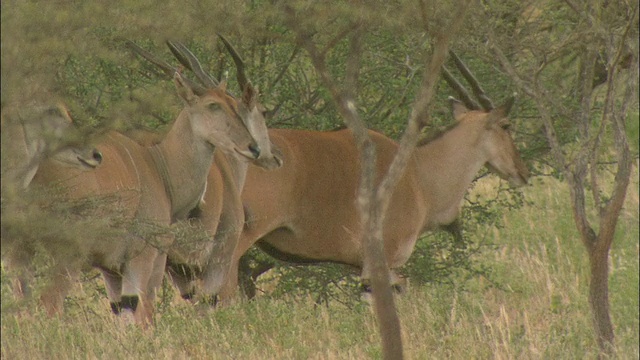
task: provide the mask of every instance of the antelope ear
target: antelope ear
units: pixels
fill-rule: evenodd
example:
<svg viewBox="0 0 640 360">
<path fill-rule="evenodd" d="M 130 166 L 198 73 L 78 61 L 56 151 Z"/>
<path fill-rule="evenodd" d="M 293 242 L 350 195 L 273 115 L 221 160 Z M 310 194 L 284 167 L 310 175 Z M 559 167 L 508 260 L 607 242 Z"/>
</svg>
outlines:
<svg viewBox="0 0 640 360">
<path fill-rule="evenodd" d="M 188 104 L 193 104 L 197 98 L 190 86 L 186 82 L 179 72 L 175 72 L 173 79 L 179 96 Z"/>
<path fill-rule="evenodd" d="M 509 125 L 509 121 L 506 119 L 514 103 L 516 94 L 515 93 L 510 97 L 508 98 L 504 104 L 490 111 L 488 115 L 487 127 L 490 127 L 494 125 L 498 125 L 503 128 L 507 128 Z"/>
<path fill-rule="evenodd" d="M 456 121 L 460 121 L 463 116 L 470 111 L 462 102 L 452 97 L 449 97 L 448 99 L 452 107 L 452 111 L 454 118 Z"/>
<path fill-rule="evenodd" d="M 227 81 L 226 79 L 219 82 L 218 88 L 223 94 L 226 93 L 227 89 Z"/>
<path fill-rule="evenodd" d="M 73 119 L 67 107 L 61 102 L 60 102 L 56 104 L 56 106 L 61 115 L 70 123 L 73 123 Z"/>
<path fill-rule="evenodd" d="M 257 107 L 257 99 L 258 93 L 256 89 L 254 88 L 250 82 L 248 82 L 244 89 L 243 96 L 242 100 L 244 104 L 246 104 L 251 111 L 256 105 Z"/>
<path fill-rule="evenodd" d="M 515 93 L 507 99 L 504 104 L 492 110 L 491 109 L 491 113 L 496 115 L 496 117 L 501 118 L 507 117 L 515 101 L 516 94 Z"/>
</svg>

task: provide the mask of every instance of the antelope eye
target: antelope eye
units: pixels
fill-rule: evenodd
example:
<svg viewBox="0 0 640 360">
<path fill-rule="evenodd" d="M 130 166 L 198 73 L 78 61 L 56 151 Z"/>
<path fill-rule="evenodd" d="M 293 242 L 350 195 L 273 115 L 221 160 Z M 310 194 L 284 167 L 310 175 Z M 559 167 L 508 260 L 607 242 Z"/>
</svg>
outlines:
<svg viewBox="0 0 640 360">
<path fill-rule="evenodd" d="M 207 105 L 207 106 L 210 111 L 216 111 L 221 109 L 221 106 L 217 103 L 211 103 Z"/>
<path fill-rule="evenodd" d="M 500 125 L 503 130 L 507 130 L 507 131 L 511 129 L 511 124 L 509 123 L 504 123 Z"/>
</svg>

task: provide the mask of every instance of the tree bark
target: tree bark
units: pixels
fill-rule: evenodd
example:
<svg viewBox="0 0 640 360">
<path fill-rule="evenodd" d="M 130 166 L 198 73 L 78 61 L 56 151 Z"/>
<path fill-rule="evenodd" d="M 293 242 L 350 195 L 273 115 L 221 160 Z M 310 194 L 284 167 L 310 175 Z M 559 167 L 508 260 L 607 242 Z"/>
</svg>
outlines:
<svg viewBox="0 0 640 360">
<path fill-rule="evenodd" d="M 365 123 L 359 116 L 355 103 L 358 74 L 362 49 L 361 41 L 365 24 L 361 19 L 356 19 L 351 36 L 350 48 L 347 62 L 344 88 L 340 89 L 326 67 L 325 51 L 320 52 L 312 40 L 312 36 L 297 25 L 295 10 L 288 8 L 289 24 L 296 33 L 298 41 L 308 52 L 313 64 L 323 83 L 329 90 L 340 114 L 348 127 L 352 130 L 357 146 L 360 152 L 361 176 L 357 199 L 363 233 L 364 262 L 370 273 L 374 309 L 379 322 L 378 326 L 382 341 L 383 359 L 403 359 L 401 328 L 390 283 L 390 275 L 384 251 L 383 226 L 386 212 L 394 189 L 402 176 L 418 141 L 420 132 L 430 119 L 428 110 L 441 69 L 447 56 L 449 41 L 458 31 L 462 25 L 469 0 L 461 0 L 448 28 L 437 34 L 435 46 L 432 56 L 425 58 L 425 71 L 420 92 L 414 103 L 408 124 L 399 145 L 399 149 L 387 173 L 378 187 L 374 186 L 376 157 L 376 148 L 370 137 Z"/>
</svg>

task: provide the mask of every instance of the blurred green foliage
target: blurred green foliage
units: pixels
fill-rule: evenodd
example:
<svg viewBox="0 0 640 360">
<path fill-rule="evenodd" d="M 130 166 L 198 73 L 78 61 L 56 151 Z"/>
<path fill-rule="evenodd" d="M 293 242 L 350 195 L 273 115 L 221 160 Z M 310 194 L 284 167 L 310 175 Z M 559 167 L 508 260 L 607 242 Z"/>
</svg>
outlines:
<svg viewBox="0 0 640 360">
<path fill-rule="evenodd" d="M 245 60 L 247 73 L 261 93 L 261 101 L 268 110 L 278 109 L 277 114 L 268 120 L 268 126 L 328 130 L 342 125 L 327 89 L 322 87 L 306 53 L 298 47 L 287 25 L 287 6 L 299 13 L 297 18 L 320 45 L 326 46 L 329 69 L 338 80 L 343 80 L 348 43 L 340 35 L 351 26 L 354 15 L 364 20 L 368 27 L 363 39 L 364 49 L 356 92 L 358 109 L 371 128 L 397 139 L 403 131 L 425 67 L 422 60 L 433 42 L 433 37 L 450 16 L 452 5 L 435 2 L 393 1 L 373 1 L 355 5 L 347 1 L 210 1 L 190 2 L 138 0 L 114 1 L 15 1 L 1 2 L 2 58 L 1 106 L 39 100 L 61 99 L 69 105 L 73 117 L 82 125 L 123 130 L 140 126 L 161 130 L 169 125 L 181 106 L 170 81 L 162 77 L 148 64 L 130 53 L 123 45 L 128 38 L 170 63 L 178 65 L 162 42 L 168 39 L 183 41 L 215 78 L 229 78 L 229 89 L 236 94 L 240 93 L 235 78 L 235 67 L 217 39 L 216 33 L 226 34 Z M 574 120 L 579 63 L 577 55 L 582 48 L 609 34 L 613 41 L 602 45 L 603 62 L 609 61 L 615 40 L 623 29 L 629 10 L 620 2 L 603 7 L 596 32 L 591 29 L 583 17 L 561 1 L 516 2 L 501 0 L 474 3 L 462 33 L 451 46 L 472 70 L 488 95 L 498 104 L 516 89 L 508 76 L 500 70 L 487 42 L 498 41 L 518 70 L 530 69 L 531 76 L 554 92 L 548 96 L 556 100 L 549 105 L 560 140 L 570 152 L 578 131 Z M 483 249 L 484 243 L 469 244 L 462 250 L 453 248 L 445 233 L 421 239 L 406 272 L 418 281 L 441 281 L 456 268 L 475 273 L 471 255 Z M 548 147 L 536 109 L 531 99 L 521 95 L 512 114 L 517 142 L 534 173 L 549 172 L 547 157 Z M 345 270 L 321 266 L 313 277 L 306 269 L 284 267 L 280 270 L 281 292 L 309 289 L 315 290 L 320 301 L 328 300 L 330 284 L 344 283 L 352 286 L 353 277 L 336 277 Z M 494 199 L 467 203 L 463 213 L 466 233 L 473 233 L 482 222 L 500 226 L 499 216 L 502 211 L 522 205 L 517 194 L 504 190 Z M 441 81 L 432 106 L 432 122 L 425 132 L 429 133 L 452 122 L 446 99 L 456 95 Z M 638 157 L 638 111 L 628 115 L 628 131 Z M 629 52 L 637 55 L 637 36 L 630 36 Z M 592 117 L 595 124 L 600 120 L 597 103 Z"/>
</svg>

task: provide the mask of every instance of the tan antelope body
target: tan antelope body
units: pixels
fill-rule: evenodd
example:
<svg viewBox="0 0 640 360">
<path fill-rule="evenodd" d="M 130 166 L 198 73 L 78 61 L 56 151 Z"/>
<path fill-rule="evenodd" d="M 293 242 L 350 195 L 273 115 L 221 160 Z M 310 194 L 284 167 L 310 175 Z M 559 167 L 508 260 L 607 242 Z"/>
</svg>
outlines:
<svg viewBox="0 0 640 360">
<path fill-rule="evenodd" d="M 193 211 L 198 215 L 192 216 L 214 237 L 203 244 L 174 245 L 168 251 L 166 270 L 173 282 L 178 288 L 183 298 L 194 299 L 198 281 L 202 285 L 200 295 L 206 298 L 216 294 L 222 285 L 225 275 L 228 271 L 233 253 L 244 224 L 244 211 L 240 195 L 249 164 L 248 159 L 229 152 L 217 152 L 207 178 L 207 188 L 203 198 L 204 205 Z M 238 53 L 224 37 L 219 36 L 236 63 L 238 83 L 243 92 L 241 112 L 245 118 L 259 119 L 248 124 L 249 130 L 261 150 L 260 155 L 250 163 L 265 169 L 279 168 L 283 164 L 279 155 L 271 153 L 271 144 L 261 108 L 257 101 L 257 94 L 244 73 L 244 63 Z M 197 58 L 181 43 L 168 41 L 167 44 L 174 55 L 185 67 L 193 71 L 200 82 L 206 87 L 216 86 L 217 81 L 203 70 Z M 170 65 L 131 43 L 132 50 L 160 68 L 165 74 L 174 70 Z M 149 145 L 160 141 L 162 135 L 139 130 L 135 136 L 140 143 Z"/>
<path fill-rule="evenodd" d="M 2 218 L 2 258 L 5 265 L 17 275 L 13 285 L 15 294 L 21 298 L 31 293 L 28 285 L 33 275 L 28 266 L 35 251 L 32 247 L 25 243 L 19 234 L 15 235 L 12 227 L 14 223 L 13 212 L 23 212 L 23 195 L 42 162 L 47 159 L 63 167 L 86 171 L 96 168 L 102 160 L 102 154 L 92 146 L 88 145 L 75 126 L 65 106 L 61 104 L 55 105 L 34 105 L 18 109 L 10 107 L 3 110 L 1 126 L 2 142 L 2 196 L 4 204 Z"/>
<path fill-rule="evenodd" d="M 123 135 L 112 131 L 98 147 L 105 156 L 102 165 L 93 172 L 78 172 L 62 171 L 56 166 L 43 166 L 33 180 L 41 184 L 62 183 L 68 189 L 69 197 L 76 198 L 99 195 L 113 195 L 119 198 L 121 207 L 128 211 L 127 216 L 140 223 L 165 227 L 177 220 L 186 218 L 190 210 L 198 204 L 205 190 L 206 178 L 217 146 L 239 156 L 253 159 L 259 157 L 259 150 L 248 129 L 253 121 L 264 120 L 240 116 L 251 114 L 242 109 L 243 105 L 227 94 L 224 85 L 195 94 L 177 72 L 174 78 L 178 91 L 186 105 L 163 140 L 157 146 L 145 147 Z M 131 233 L 128 237 L 103 241 L 93 241 L 89 238 L 81 245 L 91 264 L 102 270 L 114 313 L 122 310 L 133 313 L 136 321 L 143 324 L 151 321 L 156 287 L 160 284 L 164 271 L 167 247 L 174 241 L 169 234 L 153 239 L 141 237 Z M 70 281 L 79 269 L 63 268 L 43 299 L 49 309 L 55 311 L 60 310 L 62 300 L 70 285 Z"/>
<path fill-rule="evenodd" d="M 200 296 L 208 300 L 218 293 L 230 268 L 233 254 L 244 225 L 245 219 L 241 193 L 249 166 L 248 162 L 232 154 L 217 152 L 214 157 L 214 161 L 209 172 L 207 182 L 208 186 L 203 198 L 203 202 L 200 206 L 195 217 L 201 221 L 202 226 L 213 234 L 214 238 L 205 248 L 197 251 L 190 251 L 174 246 L 169 250 L 167 260 L 167 271 L 178 288 L 182 297 L 186 299 L 194 299 L 197 281 L 201 281 Z M 268 135 L 266 125 L 262 122 L 251 131 L 261 148 L 261 156 L 252 162 L 255 166 L 269 171 L 283 165 L 280 156 L 271 153 L 271 145 Z M 257 113 L 253 116 L 263 116 Z"/>
<path fill-rule="evenodd" d="M 269 133 L 272 141 L 282 152 L 284 165 L 279 169 L 267 172 L 254 167 L 249 169 L 242 197 L 247 211 L 247 223 L 234 255 L 228 280 L 220 294 L 223 300 L 232 297 L 237 287 L 238 258 L 252 245 L 256 244 L 268 253 L 283 260 L 313 263 L 327 261 L 347 264 L 362 269 L 362 282 L 367 284 L 369 270 L 363 269 L 363 254 L 360 221 L 356 206 L 356 194 L 360 176 L 359 155 L 350 131 L 323 132 L 272 129 Z M 392 270 L 406 263 L 420 234 L 454 222 L 458 216 L 464 195 L 478 171 L 485 165 L 516 187 L 526 184 L 529 172 L 521 159 L 508 131 L 507 113 L 512 103 L 489 112 L 467 110 L 462 104 L 454 103 L 454 114 L 457 124 L 433 140 L 417 147 L 406 172 L 393 193 L 384 228 L 385 252 L 393 285 L 397 285 L 400 280 Z M 386 137 L 371 130 L 370 134 L 377 148 L 377 182 L 387 170 L 397 150 L 397 143 Z"/>
</svg>

